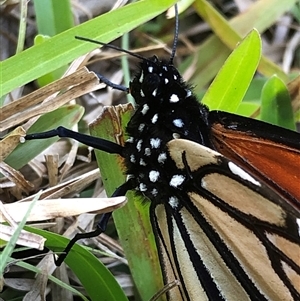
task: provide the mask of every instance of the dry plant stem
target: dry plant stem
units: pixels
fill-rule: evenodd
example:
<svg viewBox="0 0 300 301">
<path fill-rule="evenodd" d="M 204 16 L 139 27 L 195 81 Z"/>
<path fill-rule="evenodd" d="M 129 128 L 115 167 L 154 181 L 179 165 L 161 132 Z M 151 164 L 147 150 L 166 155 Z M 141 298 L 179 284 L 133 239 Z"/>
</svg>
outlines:
<svg viewBox="0 0 300 301">
<path fill-rule="evenodd" d="M 7 222 L 11 225 L 9 226 L 0 224 L 0 237 L 2 240 L 9 241 L 11 237 L 14 233 L 18 225 L 17 224 L 18 220 L 16 220 L 12 214 L 7 209 L 7 205 L 4 205 L 0 200 L 0 216 L 1 222 Z M 17 243 L 24 246 L 41 250 L 44 248 L 44 243 L 46 239 L 39 235 L 38 235 L 22 230 L 18 238 Z M 20 220 L 22 220 L 24 215 L 24 212 L 26 212 L 28 208 L 28 204 L 26 204 L 26 208 L 23 208 L 23 211 L 18 211 L 21 213 L 20 218 Z"/>
<path fill-rule="evenodd" d="M 71 216 L 78 215 L 89 212 L 97 213 L 101 214 L 106 212 L 110 212 L 114 210 L 123 206 L 126 202 L 126 197 L 116 197 L 114 198 L 108 198 L 96 199 L 88 198 L 66 199 L 46 199 L 37 201 L 36 205 L 32 210 L 27 220 L 29 222 L 33 222 L 46 220 L 51 219 L 58 217 L 67 217 Z M 3 205 L 5 210 L 11 217 L 14 221 L 18 222 L 22 220 L 23 216 L 26 211 L 28 207 L 28 201 L 23 203 L 15 203 L 7 204 Z M 6 218 L 1 213 L 0 218 L 0 222 L 5 222 Z"/>
<path fill-rule="evenodd" d="M 47 166 L 49 182 L 49 186 L 52 187 L 58 184 L 59 180 L 58 182 L 58 155 L 54 154 L 55 155 L 46 155 L 45 158 Z"/>
<path fill-rule="evenodd" d="M 0 162 L 0 172 L 10 181 L 17 187 L 20 192 L 24 192 L 27 194 L 31 191 L 32 191 L 34 187 L 33 184 L 26 180 L 22 174 L 18 171 L 13 168 L 4 162 Z"/>
<path fill-rule="evenodd" d="M 54 82 L 21 98 L 18 100 L 4 106 L 0 111 L 0 131 L 3 131 L 21 123 L 31 118 L 54 110 L 69 102 L 75 98 L 99 88 L 99 81 L 97 77 L 93 72 L 89 72 L 85 67 L 67 77 Z M 29 126 L 24 125 L 25 131 Z M 37 105 L 43 101 L 43 104 Z M 57 96 L 60 91 L 61 93 Z"/>
<path fill-rule="evenodd" d="M 43 199 L 56 198 L 60 198 L 70 194 L 75 193 L 81 189 L 82 189 L 94 181 L 100 176 L 99 169 L 94 169 L 90 171 L 82 175 L 82 174 L 65 182 L 49 188 L 43 191 L 40 198 Z M 33 199 L 35 195 L 22 199 L 22 202 L 28 201 Z"/>
<path fill-rule="evenodd" d="M 15 129 L 10 134 L 0 141 L 0 151 L 1 149 L 0 156 L 0 162 L 1 162 L 19 145 L 20 141 L 26 134 L 25 130 L 21 127 L 18 127 Z"/>
</svg>

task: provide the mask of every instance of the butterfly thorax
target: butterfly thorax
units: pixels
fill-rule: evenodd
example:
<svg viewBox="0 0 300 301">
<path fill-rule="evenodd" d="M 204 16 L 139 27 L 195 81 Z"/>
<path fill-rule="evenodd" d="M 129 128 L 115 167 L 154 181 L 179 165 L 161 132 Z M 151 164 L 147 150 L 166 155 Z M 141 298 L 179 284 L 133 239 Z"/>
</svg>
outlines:
<svg viewBox="0 0 300 301">
<path fill-rule="evenodd" d="M 125 145 L 125 159 L 128 174 L 136 180 L 136 189 L 153 201 L 160 202 L 167 198 L 169 199 L 178 194 L 181 190 L 186 177 L 169 157 L 166 144 L 172 139 L 185 138 L 205 145 L 209 139 L 202 133 L 207 133 L 207 121 L 208 109 L 204 106 L 199 104 L 191 89 L 183 80 L 177 69 L 172 65 L 165 61 L 159 61 L 156 56 L 142 61 L 139 70 L 130 85 L 130 91 L 136 102 L 137 106 L 136 110 L 127 127 L 127 131 L 129 138 Z"/>
</svg>

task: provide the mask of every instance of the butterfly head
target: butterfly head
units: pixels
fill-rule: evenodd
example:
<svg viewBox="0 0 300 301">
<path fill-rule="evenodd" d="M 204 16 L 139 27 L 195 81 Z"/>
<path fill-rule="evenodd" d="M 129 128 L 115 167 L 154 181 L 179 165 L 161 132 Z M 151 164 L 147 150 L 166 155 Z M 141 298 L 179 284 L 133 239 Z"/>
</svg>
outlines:
<svg viewBox="0 0 300 301">
<path fill-rule="evenodd" d="M 164 60 L 160 60 L 155 56 L 149 59 L 145 59 L 141 61 L 139 71 L 130 84 L 130 91 L 138 106 L 147 102 L 156 104 L 154 105 L 170 104 L 184 101 L 188 97 L 192 95 L 191 90 L 184 84 L 181 76 L 176 68 L 169 62 Z"/>
</svg>

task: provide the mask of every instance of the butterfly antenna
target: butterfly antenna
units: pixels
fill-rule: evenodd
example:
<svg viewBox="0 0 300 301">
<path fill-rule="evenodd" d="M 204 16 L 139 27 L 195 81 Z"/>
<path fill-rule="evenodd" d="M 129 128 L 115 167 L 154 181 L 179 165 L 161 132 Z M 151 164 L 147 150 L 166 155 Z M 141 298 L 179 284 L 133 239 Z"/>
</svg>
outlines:
<svg viewBox="0 0 300 301">
<path fill-rule="evenodd" d="M 146 58 L 140 55 L 125 49 L 119 47 L 114 45 L 105 43 L 91 39 L 83 37 L 77 36 L 75 36 L 76 39 L 93 43 L 101 45 L 106 47 L 112 49 L 128 54 L 131 56 L 135 57 L 142 60 L 147 60 Z"/>
<path fill-rule="evenodd" d="M 169 62 L 171 64 L 173 64 L 173 60 L 175 56 L 176 51 L 178 42 L 179 30 L 179 22 L 178 9 L 177 4 L 174 5 L 175 13 L 175 25 L 174 40 L 173 42 L 172 51 Z"/>
<path fill-rule="evenodd" d="M 128 54 L 133 57 L 135 57 L 142 60 L 150 61 L 150 60 L 136 53 L 130 51 L 111 44 L 109 44 L 98 41 L 84 37 L 79 36 L 75 36 L 75 40 L 76 39 L 97 44 L 122 52 Z M 173 63 L 173 60 L 175 56 L 178 41 L 179 29 L 179 24 L 178 9 L 177 4 L 174 5 L 175 13 L 175 28 L 174 39 L 172 48 L 172 52 L 170 58 L 170 63 Z"/>
<path fill-rule="evenodd" d="M 75 39 L 101 45 L 118 51 L 121 52 L 128 54 L 133 57 L 135 57 L 142 60 L 147 60 L 145 61 L 149 60 L 140 55 L 114 45 L 105 43 L 88 38 L 79 36 L 75 36 Z M 105 83 L 108 86 L 114 89 L 125 92 L 129 93 L 129 88 L 122 85 L 116 84 L 110 81 L 104 76 L 98 73 L 96 73 L 101 82 Z"/>
</svg>

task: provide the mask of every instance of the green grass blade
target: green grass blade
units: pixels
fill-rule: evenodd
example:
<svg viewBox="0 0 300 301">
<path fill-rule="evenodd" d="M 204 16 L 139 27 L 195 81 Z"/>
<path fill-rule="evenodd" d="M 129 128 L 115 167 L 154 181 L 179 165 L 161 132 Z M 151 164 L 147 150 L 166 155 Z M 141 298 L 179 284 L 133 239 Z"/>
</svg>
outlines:
<svg viewBox="0 0 300 301">
<path fill-rule="evenodd" d="M 69 290 L 75 295 L 77 295 L 81 297 L 83 301 L 89 301 L 89 299 L 76 289 L 74 288 L 69 284 L 67 284 L 55 277 L 51 275 L 47 275 L 48 279 L 52 282 L 56 284 L 62 288 Z M 15 262 L 15 265 L 20 267 L 26 270 L 31 271 L 37 274 L 44 273 L 44 271 L 43 271 L 35 266 L 34 266 L 23 261 L 16 261 L 15 259 L 11 258 L 11 262 Z M 33 228 L 26 227 L 26 230 L 31 231 L 29 230 Z M 51 256 L 51 255 L 52 254 L 48 255 Z M 1 297 L 1 293 L 0 295 Z"/>
<path fill-rule="evenodd" d="M 72 270 L 78 278 L 84 287 L 89 297 L 94 301 L 104 300 L 111 301 L 128 301 L 123 291 L 112 274 L 110 272 L 94 255 L 78 244 L 75 244 L 65 260 L 67 264 Z M 59 252 L 63 251 L 62 246 L 66 246 L 69 240 L 57 234 L 35 228 L 26 227 L 26 230 L 41 235 L 47 239 L 45 245 L 46 247 L 55 252 Z"/>
<path fill-rule="evenodd" d="M 265 84 L 262 90 L 261 101 L 261 112 L 260 116 L 261 120 L 292 130 L 296 130 L 290 96 L 286 85 L 278 76 L 274 75 Z"/>
<path fill-rule="evenodd" d="M 235 113 L 238 115 L 248 117 L 252 115 L 258 110 L 259 110 L 259 104 L 248 102 L 243 101 L 240 105 Z"/>
<path fill-rule="evenodd" d="M 202 100 L 204 104 L 208 105 L 210 109 L 216 109 L 231 112 L 236 112 L 250 84 L 259 62 L 261 54 L 261 42 L 259 34 L 256 30 L 253 30 L 237 47 L 228 58 L 211 85 Z"/>
<path fill-rule="evenodd" d="M 74 26 L 73 16 L 72 14 L 71 5 L 69 0 L 53 0 L 49 1 L 39 0 L 34 0 L 34 10 L 35 8 L 37 26 L 39 34 L 53 36 L 66 30 Z"/>
<path fill-rule="evenodd" d="M 26 22 L 28 7 L 28 2 L 26 1 L 20 1 L 20 18 L 19 29 L 17 46 L 16 53 L 19 53 L 23 51 L 25 42 L 26 32 Z"/>
<path fill-rule="evenodd" d="M 19 224 L 11 238 L 7 244 L 3 251 L 0 255 L 0 273 L 1 277 L 3 277 L 3 273 L 6 266 L 14 249 L 20 234 L 25 225 L 27 219 L 32 209 L 36 202 L 39 198 L 41 194 L 41 192 L 37 194 L 29 205 L 27 211 L 26 211 L 22 220 Z"/>
<path fill-rule="evenodd" d="M 34 0 L 34 6 L 36 17 L 37 27 L 39 35 L 34 40 L 34 45 L 39 44 L 42 39 L 41 36 L 44 37 L 43 42 L 48 38 L 54 36 L 71 28 L 74 27 L 73 14 L 72 15 L 71 5 L 69 0 L 53 0 L 49 1 L 39 0 Z M 66 70 L 68 66 L 66 65 L 43 76 L 38 78 L 38 82 L 39 86 L 44 86 L 53 81 L 59 78 L 63 75 Z"/>
</svg>

